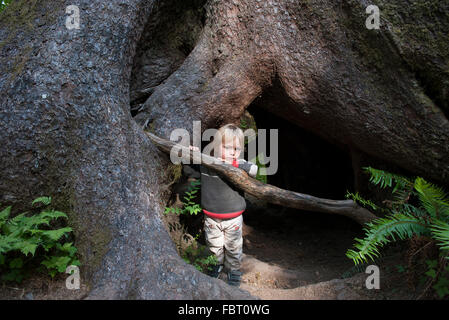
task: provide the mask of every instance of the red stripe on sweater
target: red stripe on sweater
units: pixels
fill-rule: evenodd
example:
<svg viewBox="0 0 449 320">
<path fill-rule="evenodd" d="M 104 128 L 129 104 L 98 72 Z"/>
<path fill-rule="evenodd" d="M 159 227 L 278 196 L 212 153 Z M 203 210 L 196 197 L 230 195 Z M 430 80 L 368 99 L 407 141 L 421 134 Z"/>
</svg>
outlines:
<svg viewBox="0 0 449 320">
<path fill-rule="evenodd" d="M 234 218 L 240 215 L 245 211 L 243 210 L 237 212 L 225 213 L 213 213 L 203 209 L 203 212 L 208 216 L 212 218 L 223 219 L 227 219 Z"/>
</svg>

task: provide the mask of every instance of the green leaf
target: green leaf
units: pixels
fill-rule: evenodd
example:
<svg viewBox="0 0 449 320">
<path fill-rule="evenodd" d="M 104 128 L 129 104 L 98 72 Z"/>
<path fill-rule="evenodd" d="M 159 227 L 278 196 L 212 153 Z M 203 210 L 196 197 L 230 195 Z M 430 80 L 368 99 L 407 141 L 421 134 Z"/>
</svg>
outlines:
<svg viewBox="0 0 449 320">
<path fill-rule="evenodd" d="M 440 298 L 442 298 L 449 294 L 449 279 L 448 279 L 444 277 L 440 277 L 436 284 L 433 287 L 436 291 Z"/>
<path fill-rule="evenodd" d="M 62 245 L 58 243 L 56 245 L 57 249 L 63 252 L 65 252 L 69 254 L 69 256 L 73 256 L 77 251 L 77 248 L 73 246 L 72 245 L 71 241 L 70 243 L 64 243 L 64 245 Z"/>
<path fill-rule="evenodd" d="M 26 256 L 30 253 L 34 256 L 36 248 L 38 247 L 38 244 L 30 241 L 22 241 L 20 244 L 20 251 Z"/>
<path fill-rule="evenodd" d="M 429 268 L 436 268 L 438 265 L 438 261 L 436 260 L 426 260 L 426 263 Z"/>
<path fill-rule="evenodd" d="M 9 266 L 12 269 L 18 269 L 22 268 L 23 264 L 23 262 L 22 258 L 15 258 L 10 261 Z"/>
<path fill-rule="evenodd" d="M 51 197 L 47 197 L 43 196 L 44 197 L 39 197 L 32 201 L 32 205 L 34 205 L 36 203 L 41 203 L 45 205 L 49 205 L 51 202 Z"/>
<path fill-rule="evenodd" d="M 48 274 L 53 278 L 54 278 L 54 276 L 59 272 L 55 269 L 50 269 L 52 270 L 48 270 Z"/>
<path fill-rule="evenodd" d="M 9 216 L 11 211 L 11 207 L 13 206 L 8 206 L 0 212 L 0 228 L 3 225 Z"/>
<path fill-rule="evenodd" d="M 81 265 L 80 261 L 76 259 L 74 260 L 70 263 L 70 265 L 79 266 Z"/>
<path fill-rule="evenodd" d="M 412 237 L 415 233 L 419 235 L 429 233 L 428 226 L 414 216 L 398 213 L 396 214 L 391 214 L 383 218 L 379 218 L 366 224 L 364 230 L 366 233 L 364 239 L 355 238 L 356 244 L 354 245 L 358 251 L 349 249 L 346 254 L 348 258 L 352 259 L 355 264 L 362 262 L 368 262 L 368 259 L 374 260 L 374 258 L 379 256 L 380 253 L 378 249 L 392 240 L 395 241 L 397 235 L 401 240 Z"/>
<path fill-rule="evenodd" d="M 53 219 L 60 218 L 60 217 L 67 218 L 67 215 L 63 212 L 55 210 L 45 210 L 41 212 L 39 216 L 43 218 L 49 218 Z"/>
<path fill-rule="evenodd" d="M 66 228 L 62 228 L 55 230 L 42 231 L 42 235 L 50 238 L 50 239 L 55 241 L 60 239 L 63 235 L 72 231 L 72 228 L 68 227 L 64 227 Z"/>
<path fill-rule="evenodd" d="M 433 184 L 428 182 L 421 177 L 417 177 L 414 186 L 418 193 L 420 201 L 428 213 L 433 217 L 441 218 L 443 216 L 449 216 L 449 200 L 443 190 L 437 186 Z"/>
<path fill-rule="evenodd" d="M 366 172 L 370 174 L 370 182 L 376 185 L 380 185 L 380 188 L 391 187 L 394 180 L 396 184 L 394 188 L 392 193 L 394 193 L 398 190 L 404 190 L 408 189 L 413 186 L 413 182 L 409 178 L 382 170 L 373 168 L 369 166 L 363 168 Z"/>
<path fill-rule="evenodd" d="M 0 212 L 1 227 L 0 230 L 0 264 L 2 267 L 2 272 L 1 279 L 11 281 L 21 281 L 26 274 L 27 270 L 23 268 L 26 260 L 19 258 L 9 260 L 6 266 L 6 255 L 10 252 L 16 254 L 20 252 L 26 257 L 31 253 L 31 260 L 36 258 L 37 248 L 42 247 L 46 252 L 51 252 L 52 256 L 46 256 L 39 267 L 32 270 L 47 268 L 48 273 L 53 277 L 59 272 L 65 272 L 68 262 L 76 265 L 80 265 L 80 261 L 74 258 L 77 250 L 71 242 L 62 244 L 58 242 L 62 237 L 73 231 L 72 228 L 68 227 L 57 229 L 50 229 L 52 221 L 59 218 L 67 218 L 66 214 L 60 211 L 54 210 L 44 210 L 37 214 L 26 212 L 21 213 L 10 219 L 9 218 L 11 207 L 7 207 Z M 37 203 L 50 204 L 51 198 L 49 197 L 41 197 L 32 202 Z M 56 246 L 57 251 L 49 251 Z M 50 228 L 42 229 L 43 224 Z"/>
<path fill-rule="evenodd" d="M 433 237 L 437 242 L 437 243 L 440 247 L 441 250 L 449 250 L 449 224 L 439 220 L 435 219 L 432 225 L 431 226 L 431 230 Z"/>
<path fill-rule="evenodd" d="M 41 262 L 41 264 L 45 265 L 48 269 L 55 269 L 59 272 L 65 272 L 66 269 L 68 264 L 71 260 L 71 258 L 67 256 L 54 256 Z"/>
<path fill-rule="evenodd" d="M 426 273 L 425 271 L 425 275 L 426 275 L 434 279 L 435 279 L 436 275 L 436 271 L 433 269 L 428 270 Z"/>
</svg>

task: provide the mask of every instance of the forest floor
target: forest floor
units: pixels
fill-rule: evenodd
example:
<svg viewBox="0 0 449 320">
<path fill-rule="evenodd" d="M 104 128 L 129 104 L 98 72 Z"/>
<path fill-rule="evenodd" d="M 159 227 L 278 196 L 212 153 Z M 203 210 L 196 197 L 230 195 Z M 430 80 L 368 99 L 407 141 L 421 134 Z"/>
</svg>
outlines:
<svg viewBox="0 0 449 320">
<path fill-rule="evenodd" d="M 268 215 L 264 212 L 251 213 L 244 217 L 244 243 L 242 268 L 243 274 L 241 288 L 262 299 L 303 300 L 316 299 L 357 300 L 380 300 L 429 299 L 429 293 L 420 297 L 425 288 L 424 277 L 416 274 L 414 279 L 407 276 L 403 270 L 407 268 L 407 242 L 399 242 L 386 247 L 382 251 L 382 257 L 375 262 L 365 264 L 358 267 L 345 255 L 346 251 L 353 247 L 355 237 L 361 238 L 364 234 L 360 226 L 344 217 L 326 214 L 304 213 L 289 209 L 280 219 L 276 212 Z M 365 273 L 366 267 L 371 264 L 379 266 L 380 289 L 367 289 L 366 282 L 371 273 Z M 225 280 L 225 276 L 222 272 L 220 279 Z"/>
</svg>

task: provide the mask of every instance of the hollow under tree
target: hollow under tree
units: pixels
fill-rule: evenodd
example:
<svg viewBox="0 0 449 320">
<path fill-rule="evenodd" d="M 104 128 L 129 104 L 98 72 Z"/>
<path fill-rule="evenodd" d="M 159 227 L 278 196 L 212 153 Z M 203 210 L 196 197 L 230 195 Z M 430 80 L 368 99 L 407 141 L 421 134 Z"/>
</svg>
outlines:
<svg viewBox="0 0 449 320">
<path fill-rule="evenodd" d="M 82 277 L 92 285 L 88 298 L 248 298 L 247 293 L 204 275 L 182 261 L 160 219 L 170 192 L 160 187 L 167 183 L 167 169 L 172 165 L 166 155 L 157 149 L 141 128 L 148 126 L 159 136 L 167 139 L 174 128 L 191 129 L 193 120 L 201 120 L 203 129 L 236 121 L 248 105 L 277 82 L 287 97 L 280 105 L 274 96 L 265 100 L 265 109 L 336 144 L 344 144 L 353 154 L 364 153 L 375 156 L 445 185 L 449 182 L 448 69 L 448 3 L 444 1 L 394 1 L 372 0 L 381 9 L 381 29 L 369 30 L 364 27 L 366 16 L 364 1 L 299 0 L 167 1 L 135 0 L 79 1 L 80 29 L 66 29 L 66 7 L 74 3 L 61 0 L 14 0 L 0 15 L 0 125 L 1 135 L 0 202 L 14 204 L 17 211 L 37 195 L 53 195 L 57 207 L 69 213 L 83 265 Z M 185 21 L 185 40 L 163 33 L 182 29 Z M 185 20 L 173 19 L 181 15 Z"/>
</svg>

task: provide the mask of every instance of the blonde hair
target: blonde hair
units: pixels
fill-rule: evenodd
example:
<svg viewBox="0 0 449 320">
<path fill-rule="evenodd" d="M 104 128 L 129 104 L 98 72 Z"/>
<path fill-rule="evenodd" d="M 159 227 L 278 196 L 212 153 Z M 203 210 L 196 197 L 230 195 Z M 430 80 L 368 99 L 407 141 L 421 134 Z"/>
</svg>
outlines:
<svg viewBox="0 0 449 320">
<path fill-rule="evenodd" d="M 237 126 L 233 124 L 226 124 L 218 129 L 214 136 L 214 139 L 212 143 L 213 149 L 214 151 L 214 157 L 221 157 L 221 146 L 229 140 L 234 141 L 235 138 L 237 138 L 243 151 L 244 145 L 244 134 L 242 130 Z M 218 154 L 215 154 L 216 151 L 218 151 Z M 242 151 L 241 155 L 244 153 Z"/>
</svg>

